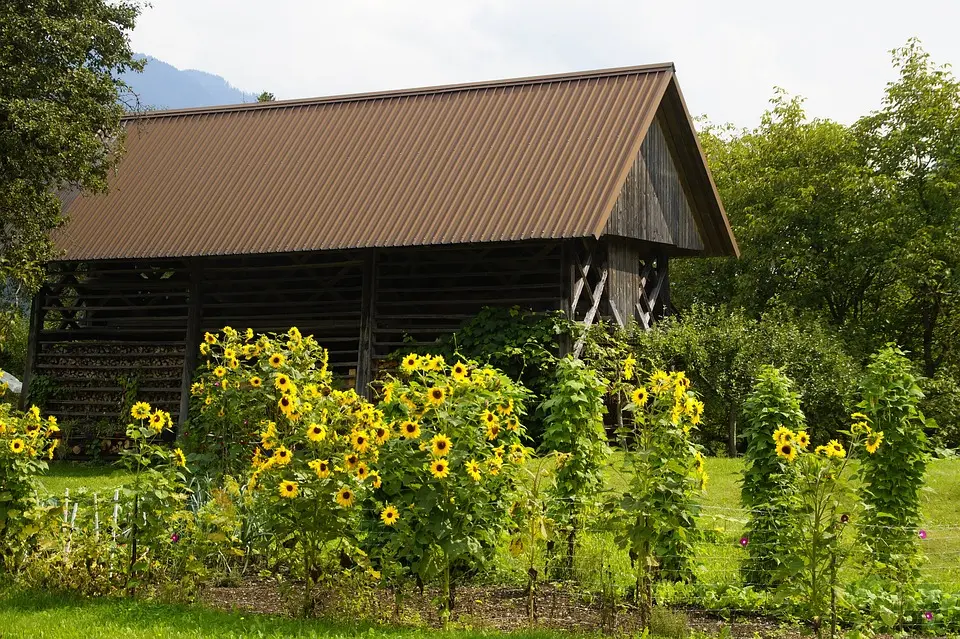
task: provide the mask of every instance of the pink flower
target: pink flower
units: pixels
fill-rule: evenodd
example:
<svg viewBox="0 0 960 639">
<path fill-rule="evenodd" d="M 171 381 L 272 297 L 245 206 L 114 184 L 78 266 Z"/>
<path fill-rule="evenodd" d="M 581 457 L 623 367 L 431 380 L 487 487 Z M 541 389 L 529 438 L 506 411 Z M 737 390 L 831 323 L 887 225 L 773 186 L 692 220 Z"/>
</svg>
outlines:
<svg viewBox="0 0 960 639">
<path fill-rule="evenodd" d="M 928 611 L 924 612 L 924 618 L 928 621 L 932 621 L 934 616 L 932 612 L 931 611 Z"/>
<path fill-rule="evenodd" d="M 925 529 L 921 529 L 918 531 L 918 535 L 921 540 L 923 540 L 927 539 L 927 533 Z"/>
<path fill-rule="evenodd" d="M 177 533 L 173 533 L 170 538 L 171 542 L 175 543 L 179 542 L 181 536 Z"/>
<path fill-rule="evenodd" d="M 749 543 L 749 538 L 745 536 L 744 536 L 740 538 L 739 543 L 741 547 L 746 548 Z"/>
</svg>

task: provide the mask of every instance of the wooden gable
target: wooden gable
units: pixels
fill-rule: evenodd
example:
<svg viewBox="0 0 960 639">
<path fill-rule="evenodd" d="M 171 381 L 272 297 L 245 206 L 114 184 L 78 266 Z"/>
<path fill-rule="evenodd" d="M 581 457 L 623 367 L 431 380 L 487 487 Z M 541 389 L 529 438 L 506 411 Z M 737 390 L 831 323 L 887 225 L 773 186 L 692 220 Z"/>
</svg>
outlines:
<svg viewBox="0 0 960 639">
<path fill-rule="evenodd" d="M 671 253 L 699 252 L 705 248 L 688 198 L 689 186 L 678 166 L 673 141 L 668 138 L 660 111 L 650 127 L 602 234 L 629 238 L 671 246 Z"/>
</svg>

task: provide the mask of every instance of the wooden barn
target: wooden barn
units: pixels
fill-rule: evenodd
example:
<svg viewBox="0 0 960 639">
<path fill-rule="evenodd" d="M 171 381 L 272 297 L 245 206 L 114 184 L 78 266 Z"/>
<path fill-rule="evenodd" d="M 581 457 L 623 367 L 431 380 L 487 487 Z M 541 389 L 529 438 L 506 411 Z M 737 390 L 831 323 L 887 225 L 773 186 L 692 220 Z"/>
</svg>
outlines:
<svg viewBox="0 0 960 639">
<path fill-rule="evenodd" d="M 228 326 L 266 331 L 297 326 L 329 349 L 334 370 L 366 390 L 380 360 L 410 339 L 423 344 L 451 331 L 487 305 L 518 305 L 536 310 L 563 309 L 573 320 L 651 323 L 669 308 L 669 263 L 675 257 L 737 255 L 738 249 L 670 64 L 387 92 L 139 114 L 126 119 L 126 154 L 105 196 L 63 196 L 69 223 L 56 239 L 63 258 L 49 265 L 49 280 L 33 303 L 26 384 L 42 378 L 46 409 L 63 420 L 90 423 L 118 418 L 124 392 L 131 391 L 178 416 L 185 413 L 188 386 L 202 332 Z"/>
</svg>

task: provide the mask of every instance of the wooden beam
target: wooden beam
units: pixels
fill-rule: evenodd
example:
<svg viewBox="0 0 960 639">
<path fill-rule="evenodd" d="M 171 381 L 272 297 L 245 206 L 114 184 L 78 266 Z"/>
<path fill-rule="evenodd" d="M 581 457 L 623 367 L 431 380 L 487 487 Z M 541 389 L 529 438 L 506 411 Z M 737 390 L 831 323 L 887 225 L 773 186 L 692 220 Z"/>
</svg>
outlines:
<svg viewBox="0 0 960 639">
<path fill-rule="evenodd" d="M 574 349 L 574 357 L 579 358 L 583 348 L 585 339 L 585 332 L 592 324 L 598 311 L 600 303 L 603 297 L 603 293 L 608 275 L 608 271 L 605 265 L 601 269 L 601 276 L 599 281 L 593 292 L 594 294 L 594 301 L 592 306 L 587 312 L 583 322 L 584 326 L 584 334 L 578 339 Z"/>
<path fill-rule="evenodd" d="M 189 306 L 187 321 L 187 327 L 184 340 L 185 346 L 180 395 L 180 410 L 178 421 L 178 430 L 182 428 L 188 416 L 189 410 L 190 390 L 193 372 L 197 365 L 199 349 L 202 318 L 202 264 L 198 261 L 192 261 L 190 265 Z"/>
<path fill-rule="evenodd" d="M 369 397 L 370 385 L 373 380 L 373 342 L 375 318 L 376 278 L 376 266 L 377 254 L 376 249 L 368 249 L 365 253 L 361 299 L 360 330 L 356 382 L 356 392 L 362 396 Z"/>
<path fill-rule="evenodd" d="M 43 325 L 45 314 L 44 308 L 47 290 L 44 285 L 32 299 L 28 333 L 27 349 L 19 404 L 21 409 L 25 409 L 28 397 L 30 383 L 34 374 L 34 369 L 39 347 L 38 337 Z"/>
</svg>

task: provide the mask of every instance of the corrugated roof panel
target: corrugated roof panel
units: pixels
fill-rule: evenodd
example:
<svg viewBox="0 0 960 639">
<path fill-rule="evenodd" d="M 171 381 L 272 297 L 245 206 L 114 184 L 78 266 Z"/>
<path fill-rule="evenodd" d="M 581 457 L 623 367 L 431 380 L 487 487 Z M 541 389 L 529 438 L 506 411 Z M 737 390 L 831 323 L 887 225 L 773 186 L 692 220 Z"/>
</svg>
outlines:
<svg viewBox="0 0 960 639">
<path fill-rule="evenodd" d="M 151 113 L 127 120 L 126 154 L 105 196 L 80 196 L 65 206 L 71 222 L 56 237 L 68 260 L 258 253 L 382 246 L 420 245 L 587 236 L 599 232 L 608 217 L 617 193 L 673 74 L 672 64 L 334 98 Z"/>
</svg>

